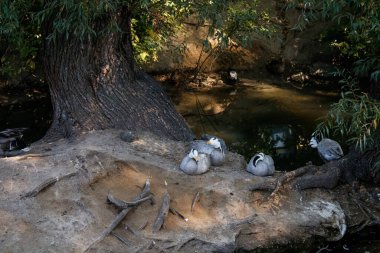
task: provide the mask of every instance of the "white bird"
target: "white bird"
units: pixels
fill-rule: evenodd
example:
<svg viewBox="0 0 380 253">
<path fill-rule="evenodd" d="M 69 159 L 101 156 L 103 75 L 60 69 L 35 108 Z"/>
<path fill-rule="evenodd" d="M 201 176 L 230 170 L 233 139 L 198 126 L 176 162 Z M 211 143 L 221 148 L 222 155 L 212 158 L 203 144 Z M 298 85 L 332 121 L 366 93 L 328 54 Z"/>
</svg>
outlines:
<svg viewBox="0 0 380 253">
<path fill-rule="evenodd" d="M 333 140 L 327 138 L 323 138 L 319 143 L 316 138 L 313 136 L 310 141 L 309 145 L 313 148 L 317 148 L 320 156 L 324 162 L 328 162 L 333 160 L 337 160 L 343 157 L 344 155 L 341 147 L 339 143 Z"/>
<path fill-rule="evenodd" d="M 257 176 L 265 177 L 266 176 L 270 176 L 274 174 L 275 170 L 274 162 L 271 156 L 265 154 L 261 152 L 260 153 L 256 153 L 251 159 L 247 165 L 246 170 L 247 168 L 247 171 Z"/>
<path fill-rule="evenodd" d="M 200 139 L 203 140 L 207 141 L 206 142 L 210 140 L 211 138 L 215 138 L 219 140 L 220 144 L 221 147 L 223 152 L 226 153 L 227 153 L 228 149 L 226 144 L 224 140 L 213 135 L 207 134 L 203 134 Z"/>
<path fill-rule="evenodd" d="M 197 150 L 201 153 L 207 154 L 210 156 L 211 164 L 211 165 L 216 166 L 220 166 L 224 163 L 225 157 L 225 153 L 220 140 L 219 139 L 215 137 L 211 137 L 208 141 L 202 140 L 196 140 L 191 143 L 191 148 Z"/>
<path fill-rule="evenodd" d="M 195 175 L 202 174 L 208 171 L 210 167 L 211 164 L 209 156 L 206 154 L 199 154 L 197 150 L 192 148 L 188 155 L 185 156 L 182 161 L 180 165 L 180 169 L 187 174 L 191 175 Z"/>
</svg>

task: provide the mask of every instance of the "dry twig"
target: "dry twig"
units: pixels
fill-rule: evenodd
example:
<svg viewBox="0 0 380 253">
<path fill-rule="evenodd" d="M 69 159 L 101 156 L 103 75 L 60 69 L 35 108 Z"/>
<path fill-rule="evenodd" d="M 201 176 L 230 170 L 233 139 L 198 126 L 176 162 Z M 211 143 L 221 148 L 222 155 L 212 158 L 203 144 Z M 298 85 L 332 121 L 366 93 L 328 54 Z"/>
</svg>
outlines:
<svg viewBox="0 0 380 253">
<path fill-rule="evenodd" d="M 192 201 L 191 210 L 192 213 L 193 211 L 195 206 L 198 201 L 200 196 L 200 192 L 198 190 L 194 197 Z"/>
<path fill-rule="evenodd" d="M 146 197 L 132 202 L 128 202 L 114 197 L 110 194 L 108 194 L 107 198 L 109 202 L 118 207 L 119 208 L 124 209 L 130 207 L 135 206 L 147 200 L 150 200 L 154 197 L 151 195 Z"/>
<path fill-rule="evenodd" d="M 179 211 L 172 207 L 169 208 L 169 209 L 172 214 L 173 212 L 173 214 L 178 216 L 182 219 L 187 222 L 188 220 L 188 218 L 187 218 L 179 212 Z"/>
<path fill-rule="evenodd" d="M 168 192 L 166 192 L 163 198 L 163 201 L 160 209 L 155 221 L 153 225 L 153 232 L 155 232 L 159 231 L 162 226 L 163 225 L 168 213 L 170 205 L 170 196 Z"/>
</svg>

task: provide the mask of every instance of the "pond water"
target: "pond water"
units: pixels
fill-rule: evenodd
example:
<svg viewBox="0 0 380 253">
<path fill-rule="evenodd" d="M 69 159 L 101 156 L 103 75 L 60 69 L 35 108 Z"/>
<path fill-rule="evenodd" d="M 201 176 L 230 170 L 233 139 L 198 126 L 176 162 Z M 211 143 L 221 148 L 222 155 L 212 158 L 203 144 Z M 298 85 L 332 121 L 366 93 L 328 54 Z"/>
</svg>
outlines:
<svg viewBox="0 0 380 253">
<path fill-rule="evenodd" d="M 191 128 L 198 137 L 204 133 L 212 134 L 224 139 L 231 150 L 243 155 L 247 160 L 258 151 L 262 151 L 273 156 L 278 170 L 291 170 L 301 166 L 310 161 L 316 164 L 321 164 L 321 160 L 318 156 L 316 151 L 308 146 L 309 141 L 318 119 L 327 114 L 330 104 L 338 100 L 338 94 L 333 92 L 298 89 L 293 87 L 275 84 L 265 81 L 259 81 L 251 79 L 242 79 L 238 86 L 227 86 L 204 89 L 199 89 L 170 92 L 177 109 L 185 118 Z"/>
<path fill-rule="evenodd" d="M 28 129 L 24 133 L 23 139 L 24 139 L 26 143 L 31 143 L 36 141 L 43 137 L 48 129 L 52 121 L 52 107 L 47 86 L 41 85 L 26 84 L 25 87 L 20 87 L 12 89 L 8 89 L 0 93 L 0 131 L 9 128 L 14 128 L 25 127 Z"/>
</svg>

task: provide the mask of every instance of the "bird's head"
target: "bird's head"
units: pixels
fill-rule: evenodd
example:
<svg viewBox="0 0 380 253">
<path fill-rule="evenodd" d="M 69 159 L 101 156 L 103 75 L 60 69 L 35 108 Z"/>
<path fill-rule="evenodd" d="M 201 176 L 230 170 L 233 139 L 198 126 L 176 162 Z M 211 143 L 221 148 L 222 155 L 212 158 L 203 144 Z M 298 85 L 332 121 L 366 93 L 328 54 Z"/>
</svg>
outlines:
<svg viewBox="0 0 380 253">
<path fill-rule="evenodd" d="M 317 148 L 318 144 L 318 142 L 316 138 L 317 137 L 312 136 L 311 141 L 310 139 L 309 145 L 313 148 Z"/>
<path fill-rule="evenodd" d="M 196 161 L 200 160 L 199 159 L 199 155 L 197 150 L 195 149 L 191 149 L 190 153 L 188 154 L 189 158 L 191 158 L 195 160 Z"/>
<path fill-rule="evenodd" d="M 265 154 L 261 152 L 256 154 L 255 154 L 253 158 L 253 162 L 256 167 L 259 162 L 264 160 Z"/>
<path fill-rule="evenodd" d="M 218 138 L 213 137 L 211 138 L 207 141 L 207 144 L 209 144 L 213 146 L 213 147 L 217 149 L 221 149 L 221 144 Z"/>
<path fill-rule="evenodd" d="M 230 70 L 229 73 L 230 79 L 233 80 L 237 80 L 238 79 L 237 74 L 237 72 L 233 70 Z"/>
</svg>

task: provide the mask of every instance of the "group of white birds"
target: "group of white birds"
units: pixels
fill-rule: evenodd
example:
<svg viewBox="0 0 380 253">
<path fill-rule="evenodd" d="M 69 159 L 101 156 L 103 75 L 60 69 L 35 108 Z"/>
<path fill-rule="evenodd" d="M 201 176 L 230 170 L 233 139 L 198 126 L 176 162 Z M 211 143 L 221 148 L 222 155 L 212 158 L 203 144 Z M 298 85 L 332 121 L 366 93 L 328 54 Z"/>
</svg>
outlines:
<svg viewBox="0 0 380 253">
<path fill-rule="evenodd" d="M 222 166 L 225 160 L 225 156 L 228 151 L 225 142 L 220 138 L 210 135 L 203 135 L 200 140 L 195 140 L 190 143 L 191 151 L 184 157 L 180 165 L 180 169 L 187 174 L 192 175 L 198 175 L 207 172 L 211 166 Z M 317 138 L 313 136 L 310 141 L 309 145 L 313 148 L 317 149 L 320 156 L 324 162 L 327 162 L 340 159 L 344 156 L 342 149 L 339 143 L 331 139 L 325 138 L 318 142 Z M 246 170 L 254 175 L 262 177 L 270 176 L 275 173 L 275 167 L 273 158 L 269 155 L 265 154 L 262 152 L 257 152 L 246 165 Z"/>
</svg>

